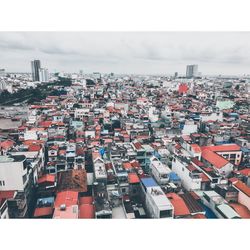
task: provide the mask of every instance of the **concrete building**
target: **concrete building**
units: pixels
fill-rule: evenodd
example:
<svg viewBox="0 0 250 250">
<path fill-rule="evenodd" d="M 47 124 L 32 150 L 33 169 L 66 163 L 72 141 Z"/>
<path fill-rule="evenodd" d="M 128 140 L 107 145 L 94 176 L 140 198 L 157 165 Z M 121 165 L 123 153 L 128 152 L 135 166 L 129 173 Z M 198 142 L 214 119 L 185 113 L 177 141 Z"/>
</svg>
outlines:
<svg viewBox="0 0 250 250">
<path fill-rule="evenodd" d="M 186 77 L 189 78 L 193 78 L 198 76 L 198 65 L 187 65 L 186 70 Z"/>
<path fill-rule="evenodd" d="M 48 69 L 44 68 L 40 68 L 39 71 L 39 81 L 43 83 L 46 82 L 50 81 L 49 80 L 49 74 Z"/>
<path fill-rule="evenodd" d="M 29 173 L 28 172 L 28 167 L 26 163 L 26 157 L 22 155 L 18 156 L 0 156 L 0 191 L 16 190 L 20 191 L 24 191 L 25 188 L 28 182 L 28 177 Z"/>
<path fill-rule="evenodd" d="M 33 60 L 35 61 L 31 61 L 32 76 L 32 80 L 34 81 L 38 81 L 40 80 L 39 75 L 39 71 L 41 67 L 41 63 L 40 60 Z"/>
</svg>

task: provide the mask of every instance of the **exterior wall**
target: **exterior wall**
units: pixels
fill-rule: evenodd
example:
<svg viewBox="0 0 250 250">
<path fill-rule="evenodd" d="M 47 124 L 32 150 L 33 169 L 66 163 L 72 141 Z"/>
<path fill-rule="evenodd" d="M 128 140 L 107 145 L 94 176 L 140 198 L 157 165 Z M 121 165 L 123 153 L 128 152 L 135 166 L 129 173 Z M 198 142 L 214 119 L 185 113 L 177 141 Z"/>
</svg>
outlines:
<svg viewBox="0 0 250 250">
<path fill-rule="evenodd" d="M 193 190 L 200 190 L 201 188 L 201 179 L 192 179 L 189 175 L 190 173 L 188 169 L 177 159 L 175 160 L 177 161 L 172 161 L 172 171 L 176 173 L 181 179 L 181 182 L 184 188 L 188 190 L 188 191 Z"/>
<path fill-rule="evenodd" d="M 233 171 L 233 165 L 230 163 L 226 164 L 223 168 L 219 169 L 216 170 L 220 173 L 219 174 L 227 176 Z"/>
<path fill-rule="evenodd" d="M 196 133 L 198 128 L 196 124 L 185 124 L 183 130 L 182 129 L 182 134 L 186 135 L 190 135 L 192 133 Z"/>
<path fill-rule="evenodd" d="M 0 208 L 0 219 L 8 219 L 9 217 L 8 210 L 7 201 L 5 201 Z"/>
<path fill-rule="evenodd" d="M 230 151 L 228 152 L 215 152 L 218 154 L 222 156 L 228 160 L 232 162 L 236 165 L 240 165 L 239 164 L 242 158 L 242 151 Z M 234 158 L 232 158 L 232 155 L 236 155 L 236 157 Z"/>
<path fill-rule="evenodd" d="M 202 122 L 206 122 L 210 120 L 215 121 L 217 120 L 222 122 L 223 120 L 223 115 L 221 111 L 220 113 L 216 114 L 218 113 L 204 114 L 202 114 L 200 115 L 201 119 Z"/>
<path fill-rule="evenodd" d="M 246 206 L 250 211 L 250 197 L 243 193 L 244 192 L 239 191 L 238 200 L 239 203 Z"/>
<path fill-rule="evenodd" d="M 23 162 L 1 162 L 0 165 L 0 181 L 4 181 L 5 183 L 5 185 L 0 186 L 0 191 L 3 190 L 16 190 L 23 191 L 25 186 L 28 180 L 27 167 L 24 171 L 23 168 Z M 26 181 L 24 184 L 23 181 L 23 177 L 25 174 L 27 175 Z"/>
</svg>

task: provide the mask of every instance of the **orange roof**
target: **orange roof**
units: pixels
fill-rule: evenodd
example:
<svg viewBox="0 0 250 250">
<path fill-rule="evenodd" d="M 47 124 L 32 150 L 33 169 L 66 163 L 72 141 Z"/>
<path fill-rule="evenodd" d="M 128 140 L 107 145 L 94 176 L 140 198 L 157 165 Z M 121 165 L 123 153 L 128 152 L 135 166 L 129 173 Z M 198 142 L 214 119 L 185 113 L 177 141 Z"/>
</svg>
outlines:
<svg viewBox="0 0 250 250">
<path fill-rule="evenodd" d="M 131 163 L 129 162 L 125 162 L 124 164 L 123 162 L 123 167 L 127 170 L 131 169 L 132 167 Z"/>
<path fill-rule="evenodd" d="M 15 191 L 0 191 L 0 207 L 6 199 L 13 198 L 15 193 Z"/>
<path fill-rule="evenodd" d="M 249 176 L 250 174 L 250 168 L 247 168 L 237 171 L 238 172 L 242 174 L 242 175 Z"/>
<path fill-rule="evenodd" d="M 43 207 L 39 208 L 36 208 L 34 214 L 33 218 L 34 217 L 37 217 L 48 216 L 53 214 L 53 208 L 51 207 Z"/>
<path fill-rule="evenodd" d="M 130 184 L 140 183 L 140 181 L 138 175 L 135 173 L 128 173 L 128 180 Z"/>
<path fill-rule="evenodd" d="M 93 197 L 92 196 L 88 196 L 86 197 L 82 197 L 79 199 L 79 203 L 80 205 L 87 204 L 92 204 L 93 202 Z"/>
<path fill-rule="evenodd" d="M 44 131 L 46 129 L 42 127 L 40 128 L 38 128 L 34 127 L 35 128 L 31 128 L 30 131 Z"/>
<path fill-rule="evenodd" d="M 204 149 L 208 149 L 215 152 L 220 152 L 235 151 L 239 151 L 241 150 L 240 146 L 239 146 L 236 144 L 223 144 L 225 145 L 209 146 L 204 146 L 203 145 L 202 150 Z"/>
<path fill-rule="evenodd" d="M 33 145 L 29 145 L 28 150 L 29 151 L 33 152 L 38 151 L 41 149 L 41 145 L 37 144 L 31 144 Z"/>
<path fill-rule="evenodd" d="M 47 128 L 51 126 L 52 125 L 52 121 L 43 121 L 39 123 L 39 126 L 45 128 Z"/>
<path fill-rule="evenodd" d="M 94 205 L 90 204 L 82 204 L 81 206 L 80 204 L 79 211 L 79 218 L 82 219 L 91 219 L 95 217 L 95 210 Z"/>
<path fill-rule="evenodd" d="M 195 144 L 191 144 L 191 146 L 194 152 L 197 153 L 201 153 L 201 149 L 199 145 Z"/>
<path fill-rule="evenodd" d="M 53 182 L 54 184 L 55 180 L 55 175 L 49 174 L 45 175 L 44 175 L 38 179 L 37 183 L 40 184 L 46 182 Z"/>
<path fill-rule="evenodd" d="M 67 206 L 65 210 L 61 210 L 60 207 L 55 207 L 54 213 L 53 216 L 54 219 L 77 219 L 78 217 L 78 209 L 77 209 L 72 205 L 68 206 Z"/>
<path fill-rule="evenodd" d="M 26 140 L 22 143 L 25 145 L 39 144 L 43 145 L 45 142 L 41 140 Z"/>
<path fill-rule="evenodd" d="M 12 147 L 13 147 L 14 143 L 14 141 L 7 139 L 7 140 L 0 142 L 0 148 L 2 148 L 6 150 L 7 150 Z"/>
<path fill-rule="evenodd" d="M 142 146 L 139 142 L 135 142 L 137 143 L 134 143 L 134 145 L 136 149 L 141 149 L 142 147 Z"/>
<path fill-rule="evenodd" d="M 243 218 L 250 218 L 250 212 L 247 207 L 241 204 L 237 203 L 230 203 L 230 206 Z"/>
<path fill-rule="evenodd" d="M 244 183 L 241 181 L 239 180 L 235 183 L 232 184 L 239 190 L 245 194 L 249 197 L 250 197 L 250 187 L 249 187 Z"/>
<path fill-rule="evenodd" d="M 192 216 L 192 218 L 197 219 L 206 219 L 206 216 L 203 214 L 196 214 Z"/>
<path fill-rule="evenodd" d="M 59 150 L 59 153 L 57 154 L 62 155 L 66 155 L 66 150 Z"/>
<path fill-rule="evenodd" d="M 78 201 L 78 192 L 74 191 L 60 191 L 62 192 L 58 192 L 54 205 L 55 209 L 56 207 L 60 207 L 63 203 L 64 205 L 65 203 L 66 207 L 74 205 L 77 205 Z"/>
<path fill-rule="evenodd" d="M 175 193 L 169 193 L 165 195 L 167 196 L 167 197 L 170 201 L 174 207 L 174 216 L 186 216 L 191 214 L 183 199 L 177 194 Z"/>
<path fill-rule="evenodd" d="M 202 182 L 208 182 L 211 180 L 203 173 L 202 172 L 200 176 L 202 180 Z"/>
<path fill-rule="evenodd" d="M 223 167 L 230 162 L 228 162 L 228 161 L 214 152 L 210 150 L 206 149 L 202 151 L 202 158 L 203 158 L 214 166 L 219 169 Z"/>
<path fill-rule="evenodd" d="M 131 164 L 133 168 L 139 168 L 140 167 L 140 163 L 138 161 L 134 160 L 130 162 L 132 163 Z"/>
</svg>

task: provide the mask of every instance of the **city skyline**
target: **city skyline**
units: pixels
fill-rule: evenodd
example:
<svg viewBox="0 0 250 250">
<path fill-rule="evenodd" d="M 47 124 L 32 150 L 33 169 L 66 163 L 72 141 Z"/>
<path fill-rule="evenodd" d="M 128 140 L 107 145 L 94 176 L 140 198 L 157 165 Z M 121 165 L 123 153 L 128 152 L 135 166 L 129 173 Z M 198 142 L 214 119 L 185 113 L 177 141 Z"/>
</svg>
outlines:
<svg viewBox="0 0 250 250">
<path fill-rule="evenodd" d="M 247 42 L 250 37 L 250 32 L 0 32 L 0 62 L 1 68 L 5 68 L 7 72 L 30 72 L 30 61 L 36 59 L 41 60 L 50 72 L 60 71 L 71 72 L 77 72 L 82 69 L 84 73 L 90 73 L 96 71 L 103 73 L 107 73 L 114 72 L 118 74 L 173 74 L 177 72 L 182 75 L 185 75 L 186 65 L 193 64 L 199 65 L 199 70 L 204 75 L 222 74 L 225 75 L 241 75 L 250 73 L 249 65 L 250 61 L 249 52 L 250 46 Z"/>
</svg>

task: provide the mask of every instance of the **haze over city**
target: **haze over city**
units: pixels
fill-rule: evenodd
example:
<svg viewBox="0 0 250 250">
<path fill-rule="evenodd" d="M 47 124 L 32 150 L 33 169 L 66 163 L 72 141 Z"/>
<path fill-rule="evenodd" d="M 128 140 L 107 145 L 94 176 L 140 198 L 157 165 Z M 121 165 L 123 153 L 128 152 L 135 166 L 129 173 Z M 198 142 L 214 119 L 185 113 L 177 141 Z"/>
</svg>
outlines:
<svg viewBox="0 0 250 250">
<path fill-rule="evenodd" d="M 95 71 L 106 73 L 114 72 L 120 74 L 124 73 L 145 74 L 172 74 L 177 71 L 181 74 L 185 74 L 187 64 L 199 64 L 199 69 L 203 75 L 211 75 L 218 74 L 233 75 L 246 74 L 250 73 L 249 67 L 250 59 L 250 46 L 249 42 L 250 32 L 2 32 L 0 35 L 0 65 L 8 72 L 30 72 L 30 61 L 36 58 L 41 59 L 46 67 L 52 72 L 58 71 L 75 72 L 82 70 L 87 73 Z"/>
</svg>

